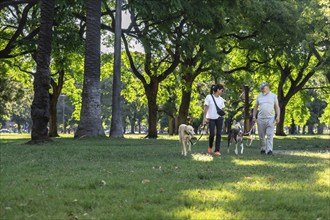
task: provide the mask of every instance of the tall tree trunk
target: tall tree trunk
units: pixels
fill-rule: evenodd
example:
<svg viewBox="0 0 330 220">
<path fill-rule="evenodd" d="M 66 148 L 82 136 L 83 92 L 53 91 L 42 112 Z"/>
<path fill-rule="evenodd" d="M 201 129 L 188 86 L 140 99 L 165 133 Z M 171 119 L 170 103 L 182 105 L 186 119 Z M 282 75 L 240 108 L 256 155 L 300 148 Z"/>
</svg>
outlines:
<svg viewBox="0 0 330 220">
<path fill-rule="evenodd" d="M 134 115 L 130 118 L 131 132 L 132 133 L 134 134 L 135 132 L 136 120 L 137 122 L 136 117 L 136 113 L 134 113 Z"/>
<path fill-rule="evenodd" d="M 141 134 L 141 129 L 142 131 L 141 126 L 142 128 L 141 121 L 141 120 L 138 120 L 138 133 Z"/>
<path fill-rule="evenodd" d="M 181 124 L 187 124 L 188 122 L 187 120 L 190 106 L 191 96 L 192 82 L 186 82 L 186 84 L 185 88 L 182 89 L 182 93 L 181 104 L 179 108 L 178 119 L 178 125 L 176 128 L 175 132 L 177 135 L 178 131 L 178 126 Z"/>
<path fill-rule="evenodd" d="M 64 71 L 65 70 L 61 69 L 58 74 L 58 79 L 56 84 L 55 80 L 51 79 L 51 84 L 53 92 L 53 93 L 50 97 L 50 112 L 49 131 L 49 136 L 52 137 L 58 137 L 57 117 L 57 107 L 58 99 L 61 93 L 63 87 L 64 79 Z M 57 65 L 58 64 L 62 61 L 56 61 Z M 64 96 L 63 98 L 63 107 L 64 105 Z M 64 119 L 63 122 L 64 124 Z"/>
<path fill-rule="evenodd" d="M 194 58 L 185 60 L 182 64 L 183 66 L 182 71 L 183 69 L 182 83 L 184 83 L 184 85 L 181 91 L 182 95 L 181 102 L 179 109 L 177 120 L 177 124 L 175 128 L 175 133 L 178 134 L 178 127 L 182 124 L 189 124 L 188 119 L 190 104 L 191 99 L 192 87 L 194 81 L 199 74 L 203 71 L 202 66 L 203 68 L 203 64 L 199 63 L 197 64 L 196 62 L 197 58 L 195 58 L 199 55 L 195 55 L 197 56 Z"/>
<path fill-rule="evenodd" d="M 21 124 L 19 119 L 17 122 L 17 127 L 18 133 L 21 133 Z"/>
<path fill-rule="evenodd" d="M 47 126 L 49 121 L 49 111 L 50 103 L 49 99 L 50 79 L 50 68 L 49 70 L 51 55 L 52 29 L 54 17 L 55 4 L 55 0 L 41 0 L 41 16 L 39 38 L 38 44 L 37 61 L 37 69 L 34 78 L 34 98 L 32 103 L 31 112 L 31 117 L 33 122 L 31 136 L 31 140 L 27 143 L 33 144 L 47 142 L 51 140 L 49 137 L 48 130 Z"/>
<path fill-rule="evenodd" d="M 53 94 L 50 99 L 50 112 L 49 129 L 49 136 L 52 137 L 58 137 L 57 124 L 57 102 L 58 100 Z"/>
<path fill-rule="evenodd" d="M 319 124 L 317 127 L 317 134 L 323 134 L 324 127 L 323 124 Z"/>
<path fill-rule="evenodd" d="M 304 125 L 303 128 L 302 134 L 306 134 L 306 125 Z"/>
<path fill-rule="evenodd" d="M 290 134 L 297 134 L 297 130 L 295 122 L 293 116 L 292 118 L 292 122 L 290 126 Z"/>
<path fill-rule="evenodd" d="M 314 135 L 315 134 L 314 131 L 314 126 L 315 125 L 311 124 L 306 125 L 308 126 L 308 134 L 310 134 Z"/>
<path fill-rule="evenodd" d="M 279 102 L 280 112 L 280 119 L 279 123 L 276 126 L 276 135 L 281 136 L 286 136 L 285 132 L 284 131 L 284 122 L 286 109 L 284 108 L 286 108 L 286 104 Z"/>
<path fill-rule="evenodd" d="M 145 85 L 146 97 L 147 95 L 148 103 L 148 114 L 149 112 L 148 119 L 148 133 L 147 137 L 150 138 L 156 138 L 158 137 L 157 130 L 157 112 L 158 110 L 157 101 L 158 85 L 158 81 L 155 79 L 151 78 L 150 84 Z"/>
<path fill-rule="evenodd" d="M 175 121 L 173 116 L 167 116 L 168 118 L 168 129 L 169 127 L 168 132 L 169 135 L 174 135 L 175 131 L 174 133 L 175 124 L 174 120 Z"/>
<path fill-rule="evenodd" d="M 86 7 L 87 11 L 86 22 L 86 48 L 85 52 L 84 75 L 84 79 L 82 97 L 82 105 L 79 124 L 77 130 L 75 134 L 75 138 L 86 137 L 105 136 L 104 131 L 100 117 L 101 110 L 100 101 L 100 37 L 101 21 L 100 23 L 101 15 L 101 0 L 86 0 Z"/>
<path fill-rule="evenodd" d="M 122 1 L 120 0 L 116 0 L 116 6 L 115 29 L 115 37 L 114 60 L 114 64 L 113 87 L 112 110 L 112 116 L 110 133 L 110 137 L 119 138 L 123 137 L 123 131 L 121 111 L 120 95 L 121 87 L 120 73 L 121 69 L 121 37 L 122 33 L 121 26 L 121 7 Z"/>
</svg>

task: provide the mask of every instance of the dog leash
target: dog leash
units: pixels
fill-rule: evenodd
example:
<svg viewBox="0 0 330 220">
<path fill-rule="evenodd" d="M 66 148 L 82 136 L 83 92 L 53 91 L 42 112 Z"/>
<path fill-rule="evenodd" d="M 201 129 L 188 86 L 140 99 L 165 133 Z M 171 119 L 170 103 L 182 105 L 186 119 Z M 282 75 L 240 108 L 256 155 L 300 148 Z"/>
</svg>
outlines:
<svg viewBox="0 0 330 220">
<path fill-rule="evenodd" d="M 191 140 L 189 140 L 192 145 L 193 145 L 197 144 L 203 135 L 203 133 L 202 131 L 200 136 L 194 144 Z M 203 131 L 205 128 L 206 124 L 204 124 L 201 130 Z"/>
<path fill-rule="evenodd" d="M 246 133 L 242 135 L 246 135 L 246 134 L 251 137 L 250 142 L 251 143 L 247 143 L 250 141 L 248 140 L 246 140 L 246 146 L 251 146 L 252 142 L 255 138 L 255 133 L 253 137 L 252 132 L 255 128 L 256 123 L 254 121 L 252 128 L 251 126 L 251 130 L 247 133 Z"/>
<path fill-rule="evenodd" d="M 255 127 L 255 123 L 253 123 L 253 125 L 250 130 L 249 132 L 245 133 L 242 134 L 244 135 L 249 135 L 250 136 L 252 132 Z"/>
</svg>

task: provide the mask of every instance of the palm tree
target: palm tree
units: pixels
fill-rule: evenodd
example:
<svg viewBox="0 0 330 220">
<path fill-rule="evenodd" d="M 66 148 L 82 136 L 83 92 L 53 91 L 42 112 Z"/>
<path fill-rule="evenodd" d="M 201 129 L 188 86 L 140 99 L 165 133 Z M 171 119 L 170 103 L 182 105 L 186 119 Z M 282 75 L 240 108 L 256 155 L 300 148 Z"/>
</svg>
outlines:
<svg viewBox="0 0 330 220">
<path fill-rule="evenodd" d="M 111 124 L 110 137 L 113 137 L 118 138 L 123 137 L 123 131 L 122 120 L 120 100 L 121 82 L 120 78 L 121 64 L 121 36 L 122 32 L 121 27 L 121 7 L 122 1 L 120 0 L 116 0 L 115 34 L 114 63 L 113 89 L 112 110 L 112 117 Z"/>
<path fill-rule="evenodd" d="M 50 102 L 49 104 L 50 74 L 50 65 L 51 53 L 52 31 L 53 22 L 54 18 L 55 4 L 55 0 L 41 0 L 41 9 L 40 28 L 38 46 L 37 59 L 36 57 L 37 67 L 36 72 L 34 78 L 34 98 L 32 103 L 31 112 L 31 116 L 33 124 L 32 128 L 30 144 L 34 144 L 39 143 L 51 141 L 50 140 L 47 126 L 49 121 L 49 110 Z"/>
<path fill-rule="evenodd" d="M 100 42 L 101 32 L 100 34 L 101 26 L 101 0 L 86 0 L 86 38 L 85 60 L 84 63 L 84 79 L 82 95 L 82 105 L 79 124 L 77 130 L 75 134 L 75 138 L 86 137 L 105 136 L 104 131 L 100 117 L 101 110 L 100 101 Z"/>
</svg>

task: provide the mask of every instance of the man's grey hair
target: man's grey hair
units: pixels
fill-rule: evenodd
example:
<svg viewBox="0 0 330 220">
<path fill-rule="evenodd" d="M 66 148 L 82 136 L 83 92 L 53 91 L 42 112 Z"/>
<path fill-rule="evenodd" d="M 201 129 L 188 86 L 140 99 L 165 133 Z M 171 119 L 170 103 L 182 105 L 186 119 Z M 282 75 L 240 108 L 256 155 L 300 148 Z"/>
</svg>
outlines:
<svg viewBox="0 0 330 220">
<path fill-rule="evenodd" d="M 266 82 L 262 82 L 260 85 L 260 89 L 265 88 L 263 87 L 268 86 L 270 85 Z"/>
</svg>

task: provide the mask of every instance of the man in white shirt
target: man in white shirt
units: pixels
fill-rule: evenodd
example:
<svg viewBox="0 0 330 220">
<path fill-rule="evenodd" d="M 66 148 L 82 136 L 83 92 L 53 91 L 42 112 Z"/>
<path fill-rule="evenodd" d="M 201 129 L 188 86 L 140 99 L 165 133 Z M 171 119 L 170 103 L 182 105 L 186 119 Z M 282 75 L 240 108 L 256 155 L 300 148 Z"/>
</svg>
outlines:
<svg viewBox="0 0 330 220">
<path fill-rule="evenodd" d="M 280 110 L 277 97 L 274 93 L 270 92 L 269 85 L 266 81 L 260 84 L 261 93 L 257 97 L 255 106 L 253 110 L 253 124 L 257 121 L 258 127 L 258 132 L 260 141 L 261 153 L 262 154 L 272 155 L 273 149 L 273 143 L 274 129 L 275 127 L 274 122 L 275 119 L 277 124 L 279 122 L 280 118 Z M 258 116 L 256 120 L 256 116 L 258 109 L 260 106 Z M 275 109 L 276 111 L 276 120 L 275 117 Z M 267 136 L 267 138 L 264 137 Z"/>
</svg>

